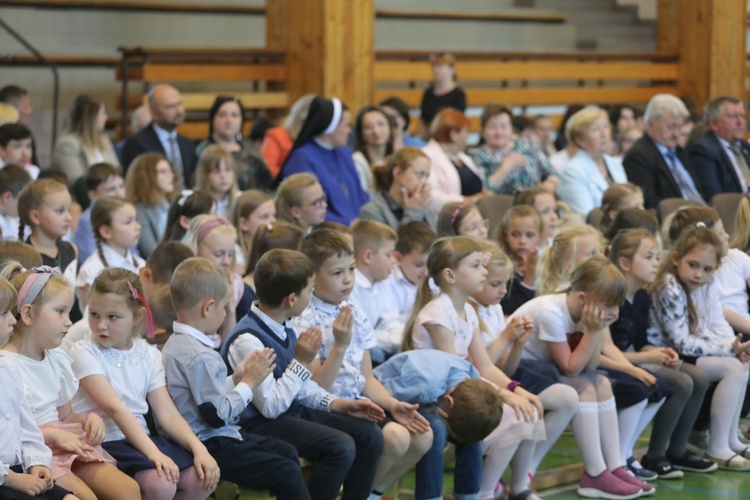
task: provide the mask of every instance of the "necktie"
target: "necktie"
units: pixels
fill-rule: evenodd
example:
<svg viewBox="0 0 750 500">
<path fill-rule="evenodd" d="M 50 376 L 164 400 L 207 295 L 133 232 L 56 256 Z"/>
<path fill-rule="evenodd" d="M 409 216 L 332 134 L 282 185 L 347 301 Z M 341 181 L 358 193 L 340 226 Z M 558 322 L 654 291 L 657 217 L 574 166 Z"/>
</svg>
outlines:
<svg viewBox="0 0 750 500">
<path fill-rule="evenodd" d="M 705 204 L 705 203 L 701 196 L 696 192 L 691 183 L 685 176 L 686 174 L 679 167 L 677 155 L 673 150 L 669 150 L 666 155 L 670 164 L 670 170 L 684 198 Z"/>
<path fill-rule="evenodd" d="M 745 183 L 745 191 L 749 185 L 750 187 L 750 169 L 744 156 L 739 146 L 736 142 L 734 145 L 730 146 L 737 158 L 737 163 L 740 170 L 743 176 Z"/>
<path fill-rule="evenodd" d="M 183 177 L 183 168 L 180 155 L 178 147 L 176 134 L 170 136 L 169 140 L 170 146 L 170 160 L 174 168 L 177 173 L 180 184 Z"/>
</svg>

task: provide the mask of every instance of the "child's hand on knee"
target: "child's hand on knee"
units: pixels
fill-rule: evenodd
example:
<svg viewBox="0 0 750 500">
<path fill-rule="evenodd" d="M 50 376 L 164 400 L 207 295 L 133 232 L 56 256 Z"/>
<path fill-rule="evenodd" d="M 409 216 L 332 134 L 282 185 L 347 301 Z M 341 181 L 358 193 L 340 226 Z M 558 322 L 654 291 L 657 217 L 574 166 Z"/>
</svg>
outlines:
<svg viewBox="0 0 750 500">
<path fill-rule="evenodd" d="M 155 469 L 159 477 L 163 476 L 168 480 L 176 484 L 179 480 L 180 473 L 179 469 L 172 459 L 160 452 L 157 452 L 147 458 L 155 464 Z"/>
<path fill-rule="evenodd" d="M 198 452 L 194 453 L 194 467 L 197 475 L 203 482 L 203 487 L 204 491 L 213 491 L 216 487 L 220 478 L 220 470 L 217 463 L 207 450 L 203 450 Z"/>
<path fill-rule="evenodd" d="M 34 466 L 29 470 L 29 474 L 18 473 L 11 471 L 9 473 L 5 478 L 4 485 L 10 488 L 30 496 L 35 496 L 40 495 L 48 489 L 46 480 L 31 473 L 31 470 L 42 466 Z"/>
<path fill-rule="evenodd" d="M 426 432 L 430 429 L 429 422 L 420 414 L 418 412 L 419 405 L 399 401 L 398 403 L 391 408 L 391 414 L 396 422 L 402 425 L 413 434 L 418 434 Z"/>
<path fill-rule="evenodd" d="M 316 327 L 310 327 L 299 335 L 295 347 L 295 359 L 306 367 L 308 367 L 315 357 L 322 342 L 322 332 L 320 328 Z"/>
</svg>

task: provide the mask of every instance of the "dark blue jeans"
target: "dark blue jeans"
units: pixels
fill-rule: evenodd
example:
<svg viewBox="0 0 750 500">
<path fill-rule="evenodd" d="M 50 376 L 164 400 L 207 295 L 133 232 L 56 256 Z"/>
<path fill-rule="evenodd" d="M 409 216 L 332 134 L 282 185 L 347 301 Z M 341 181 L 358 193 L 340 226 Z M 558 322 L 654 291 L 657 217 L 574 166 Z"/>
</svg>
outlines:
<svg viewBox="0 0 750 500">
<path fill-rule="evenodd" d="M 450 439 L 445 424 L 441 418 L 433 413 L 427 412 L 420 412 L 429 421 L 433 434 L 433 444 L 431 448 L 416 465 L 416 479 L 415 496 L 416 500 L 424 500 L 442 497 L 444 466 L 444 448 Z M 482 457 L 482 441 L 465 445 L 456 444 L 456 459 L 454 477 L 454 495 L 458 499 L 476 498 L 480 489 L 481 483 Z"/>
</svg>

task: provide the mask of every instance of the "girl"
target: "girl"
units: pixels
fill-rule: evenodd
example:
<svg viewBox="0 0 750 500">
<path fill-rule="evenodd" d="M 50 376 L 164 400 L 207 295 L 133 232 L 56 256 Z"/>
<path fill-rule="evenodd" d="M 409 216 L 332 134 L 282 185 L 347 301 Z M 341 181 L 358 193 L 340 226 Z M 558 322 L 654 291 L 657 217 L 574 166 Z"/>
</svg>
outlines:
<svg viewBox="0 0 750 500">
<path fill-rule="evenodd" d="M 427 264 L 430 278 L 422 281 L 411 317 L 405 328 L 402 350 L 421 349 L 438 349 L 470 360 L 484 378 L 497 386 L 506 403 L 500 426 L 484 440 L 483 453 L 487 456 L 482 472 L 482 481 L 479 498 L 493 498 L 500 477 L 523 440 L 534 442 L 544 440 L 543 409 L 538 398 L 513 382 L 492 361 L 483 343 L 475 310 L 467 303 L 471 294 L 481 292 L 488 272 L 482 265 L 484 257 L 479 243 L 470 237 L 440 238 L 432 245 Z M 511 491 L 517 495 L 538 500 L 536 494 L 528 491 L 532 453 L 518 453 L 514 462 Z"/>
<path fill-rule="evenodd" d="M 123 199 L 105 196 L 96 199 L 91 210 L 91 222 L 98 252 L 93 253 L 83 264 L 76 281 L 76 290 L 81 304 L 88 304 L 88 290 L 95 277 L 104 269 L 111 267 L 125 268 L 136 273 L 145 266 L 145 261 L 131 252 L 129 248 L 138 243 L 140 232 L 140 225 L 137 220 L 135 207 Z"/>
<path fill-rule="evenodd" d="M 600 208 L 602 215 L 599 225 L 600 231 L 605 231 L 610 225 L 620 211 L 629 208 L 644 209 L 644 199 L 642 189 L 637 185 L 630 183 L 624 183 L 620 184 L 613 184 L 605 190 L 602 196 L 602 203 Z"/>
<path fill-rule="evenodd" d="M 309 173 L 298 173 L 285 178 L 279 186 L 276 193 L 276 202 L 278 217 L 283 220 L 297 224 L 307 232 L 312 228 L 326 219 L 327 209 L 327 197 L 315 174 Z"/>
<path fill-rule="evenodd" d="M 638 228 L 643 229 L 656 238 L 660 249 L 662 248 L 662 240 L 659 222 L 655 214 L 651 211 L 635 208 L 627 208 L 618 212 L 614 219 L 605 232 L 604 235 L 607 240 L 612 241 L 619 231 L 626 229 L 633 229 Z"/>
<path fill-rule="evenodd" d="M 430 169 L 429 158 L 419 149 L 415 147 L 405 147 L 387 158 L 383 164 L 373 166 L 373 175 L 375 179 L 375 190 L 370 201 L 360 209 L 360 218 L 374 220 L 389 225 L 392 229 L 397 230 L 399 224 L 405 224 L 413 221 L 430 222 L 427 211 L 431 200 L 430 187 L 428 180 Z"/>
<path fill-rule="evenodd" d="M 73 294 L 66 279 L 47 267 L 26 271 L 18 262 L 10 262 L 0 271 L 12 284 L 19 293 L 15 313 L 17 323 L 14 330 L 16 334 L 5 347 L 6 355 L 14 361 L 24 380 L 25 394 L 37 424 L 41 427 L 45 442 L 53 451 L 52 476 L 59 485 L 83 499 L 132 497 L 127 495 L 138 495 L 137 485 L 114 466 L 114 459 L 99 446 L 105 437 L 105 425 L 97 414 L 73 412 L 71 403 L 78 388 L 78 381 L 73 372 L 70 357 L 58 349 L 71 323 L 68 314 L 73 305 Z"/>
<path fill-rule="evenodd" d="M 93 282 L 88 306 L 91 337 L 78 342 L 72 349 L 73 368 L 82 388 L 76 396 L 75 408 L 85 412 L 100 411 L 104 412 L 107 437 L 103 445 L 117 460 L 119 469 L 135 479 L 145 499 L 205 499 L 216 486 L 219 476 L 218 466 L 177 410 L 168 393 L 160 353 L 139 336 L 145 324 L 152 338 L 153 327 L 140 280 L 136 274 L 124 269 L 110 268 L 104 270 Z M 168 438 L 150 435 L 144 416 L 150 409 Z M 122 495 L 118 498 L 138 498 Z"/>
<path fill-rule="evenodd" d="M 0 352 L 0 371 L 3 382 L 0 386 L 0 412 L 7 417 L 0 439 L 4 444 L 0 451 L 0 473 L 3 477 L 3 482 L 0 486 L 0 498 L 17 498 L 26 499 L 35 498 L 51 500 L 73 500 L 77 498 L 59 486 L 52 486 L 52 476 L 50 468 L 52 463 L 52 453 L 44 443 L 44 438 L 34 419 L 27 400 L 24 396 L 23 381 L 15 367 L 4 354 Z M 17 293 L 13 285 L 4 278 L 0 278 L 0 347 L 4 346 L 9 340 L 17 321 L 12 311 L 17 301 Z M 24 468 L 28 469 L 27 475 L 22 472 Z"/>
<path fill-rule="evenodd" d="M 685 362 L 694 364 L 707 372 L 709 382 L 718 382 L 711 404 L 710 439 L 705 457 L 717 463 L 719 467 L 731 470 L 750 470 L 750 452 L 738 439 L 737 428 L 748 380 L 747 360 L 750 342 L 741 343 L 741 335 L 736 336 L 722 314 L 715 286 L 709 285 L 722 256 L 722 243 L 715 233 L 700 222 L 685 229 L 674 244 L 671 253 L 662 262 L 651 292 L 651 306 L 649 312 L 648 343 L 660 347 L 672 347 Z"/>
<path fill-rule="evenodd" d="M 437 233 L 438 237 L 449 236 L 464 236 L 473 238 L 477 240 L 486 240 L 488 236 L 489 224 L 489 220 L 484 218 L 476 205 L 470 203 L 458 202 L 451 202 L 445 204 L 442 208 L 438 218 Z"/>
<path fill-rule="evenodd" d="M 492 362 L 505 373 L 521 383 L 530 393 L 537 394 L 545 410 L 544 417 L 546 440 L 537 443 L 525 442 L 520 445 L 519 452 L 532 454 L 530 473 L 534 474 L 542 459 L 557 440 L 578 409 L 578 395 L 572 388 L 556 382 L 555 378 L 539 376 L 538 366 L 527 360 L 521 361 L 523 347 L 534 326 L 533 320 L 527 316 L 513 318 L 507 325 L 500 302 L 507 293 L 507 284 L 512 274 L 513 266 L 509 258 L 495 242 L 479 242 L 488 274 L 482 291 L 472 294 L 470 301 L 477 311 L 482 339 Z M 524 486 L 516 486 L 515 491 L 524 491 Z"/>
<path fill-rule="evenodd" d="M 31 227 L 31 233 L 25 241 L 38 250 L 42 257 L 44 265 L 58 268 L 73 286 L 77 272 L 77 251 L 74 245 L 60 239 L 68 233 L 71 222 L 70 208 L 72 201 L 71 197 L 65 185 L 50 179 L 41 179 L 28 184 L 18 195 L 18 212 L 20 219 L 19 238 L 22 242 L 26 225 Z"/>
<path fill-rule="evenodd" d="M 646 337 L 650 302 L 645 287 L 653 283 L 658 271 L 659 244 L 653 234 L 643 229 L 626 229 L 617 234 L 611 245 L 608 257 L 621 271 L 627 282 L 626 300 L 620 308 L 618 320 L 610 326 L 612 340 L 630 362 L 641 366 L 653 372 L 658 381 L 665 383 L 673 393 L 656 414 L 647 452 L 640 462 L 644 468 L 654 472 L 661 478 L 679 478 L 684 475 L 681 469 L 697 472 L 708 472 L 716 469 L 716 464 L 687 450 L 688 437 L 698 415 L 708 384 L 708 377 L 705 371 L 694 365 L 681 363 L 677 354 L 671 347 L 658 347 L 648 344 Z M 632 451 L 633 443 L 629 441 L 623 450 Z M 631 465 L 637 468 L 637 462 L 633 461 Z M 646 423 L 643 418 L 638 427 Z"/>
<path fill-rule="evenodd" d="M 217 203 L 216 214 L 223 217 L 228 217 L 230 209 L 239 194 L 239 190 L 236 180 L 236 167 L 231 154 L 219 145 L 214 144 L 206 147 L 200 155 L 196 169 L 196 176 L 195 189 L 209 192 Z"/>
<path fill-rule="evenodd" d="M 274 223 L 276 219 L 276 207 L 272 198 L 264 192 L 253 190 L 249 190 L 239 196 L 234 205 L 231 218 L 233 226 L 240 231 L 239 240 L 240 252 L 236 252 L 238 272 L 244 274 L 247 260 L 252 248 L 251 242 L 256 228 Z"/>
<path fill-rule="evenodd" d="M 19 261 L 25 268 L 29 269 L 33 267 L 40 267 L 43 265 L 42 258 L 38 251 L 31 245 L 15 240 L 2 240 L 0 243 L 0 268 L 10 261 Z"/>
<path fill-rule="evenodd" d="M 353 160 L 361 181 L 363 189 L 369 192 L 374 191 L 374 186 L 372 168 L 376 165 L 382 164 L 386 161 L 386 157 L 393 154 L 393 136 L 389 118 L 383 109 L 378 106 L 370 105 L 362 108 L 355 119 L 355 140 Z"/>
<path fill-rule="evenodd" d="M 167 218 L 167 225 L 162 242 L 171 241 L 177 241 L 181 240 L 190 225 L 191 220 L 196 216 L 206 214 L 215 215 L 216 211 L 216 203 L 213 197 L 208 193 L 204 191 L 183 190 L 178 197 L 174 198 L 170 206 Z"/>
<path fill-rule="evenodd" d="M 734 233 L 729 244 L 731 248 L 738 249 L 746 253 L 750 252 L 750 198 L 747 196 L 743 196 L 739 204 L 734 221 Z"/>
<path fill-rule="evenodd" d="M 580 402 L 579 409 L 572 421 L 573 431 L 583 458 L 585 472 L 579 484 L 578 494 L 585 497 L 632 498 L 653 493 L 653 487 L 631 476 L 626 470 L 621 456 L 617 414 L 611 384 L 606 376 L 595 371 L 600 364 L 604 334 L 608 326 L 617 319 L 618 309 L 624 300 L 626 292 L 626 282 L 618 270 L 604 256 L 593 256 L 572 272 L 570 288 L 564 292 L 540 296 L 528 302 L 518 309 L 514 316 L 530 316 L 534 321 L 534 329 L 524 347 L 523 358 L 539 362 L 539 370 L 551 375 L 577 390 Z"/>
<path fill-rule="evenodd" d="M 563 231 L 556 234 L 551 245 L 542 252 L 537 270 L 536 282 L 538 294 L 542 295 L 562 291 L 569 286 L 570 277 L 574 269 L 583 262 L 593 256 L 601 254 L 602 247 L 601 234 L 591 226 L 585 225 Z"/>
<path fill-rule="evenodd" d="M 254 296 L 254 290 L 255 286 L 253 278 L 256 265 L 262 256 L 270 250 L 277 248 L 297 250 L 304 236 L 304 232 L 298 226 L 282 221 L 278 221 L 273 224 L 257 228 L 254 234 L 252 244 L 252 249 L 249 258 L 246 272 L 243 279 L 246 285 L 249 286 Z"/>
<path fill-rule="evenodd" d="M 168 214 L 170 201 L 175 197 L 179 182 L 176 182 L 176 172 L 165 156 L 157 153 L 144 153 L 136 158 L 127 170 L 126 181 L 126 199 L 136 207 L 138 221 L 142 229 L 138 247 L 139 253 L 143 258 L 147 258 L 162 238 L 166 231 Z"/>
<path fill-rule="evenodd" d="M 544 229 L 542 235 L 542 247 L 551 244 L 553 236 L 559 228 L 560 218 L 558 211 L 558 202 L 554 194 L 541 187 L 532 187 L 530 189 L 517 193 L 515 199 L 514 205 L 529 205 L 534 207 L 539 213 L 542 219 Z"/>
<path fill-rule="evenodd" d="M 535 284 L 537 257 L 543 231 L 542 219 L 538 211 L 529 205 L 517 205 L 510 208 L 503 217 L 500 224 L 499 237 L 499 243 L 514 263 L 514 271 L 508 293 L 501 303 L 505 314 L 511 314 L 520 306 L 534 297 L 536 291 Z"/>
<path fill-rule="evenodd" d="M 186 234 L 181 242 L 189 247 L 196 256 L 203 257 L 220 266 L 228 272 L 232 277 L 234 288 L 233 296 L 235 300 L 230 300 L 227 307 L 227 316 L 220 329 L 218 336 L 213 337 L 218 348 L 228 333 L 232 331 L 238 318 L 242 318 L 246 314 L 255 298 L 255 294 L 251 288 L 243 282 L 242 276 L 234 272 L 235 266 L 235 243 L 237 235 L 236 229 L 226 219 L 216 216 L 202 215 L 194 218 Z"/>
</svg>

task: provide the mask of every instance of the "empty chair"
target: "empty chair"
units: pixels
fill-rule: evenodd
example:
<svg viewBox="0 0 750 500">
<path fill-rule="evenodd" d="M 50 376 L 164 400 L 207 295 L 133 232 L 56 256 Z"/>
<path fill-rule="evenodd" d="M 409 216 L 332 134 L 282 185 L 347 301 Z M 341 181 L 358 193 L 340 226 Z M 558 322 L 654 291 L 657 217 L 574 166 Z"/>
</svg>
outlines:
<svg viewBox="0 0 750 500">
<path fill-rule="evenodd" d="M 500 194 L 495 194 L 482 197 L 478 200 L 477 205 L 483 217 L 489 220 L 489 231 L 490 237 L 494 237 L 496 230 L 506 211 L 513 205 L 514 199 L 514 195 Z"/>
<path fill-rule="evenodd" d="M 678 197 L 664 198 L 659 202 L 658 209 L 661 221 L 663 221 L 671 214 L 678 209 L 684 206 L 703 206 L 702 204 L 696 201 Z"/>
<path fill-rule="evenodd" d="M 711 205 L 719 214 L 726 232 L 731 235 L 734 233 L 735 225 L 735 218 L 738 207 L 741 200 L 744 195 L 742 193 L 734 192 L 728 193 L 720 193 L 714 196 L 711 200 Z"/>
</svg>

